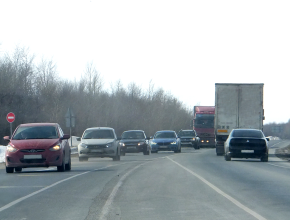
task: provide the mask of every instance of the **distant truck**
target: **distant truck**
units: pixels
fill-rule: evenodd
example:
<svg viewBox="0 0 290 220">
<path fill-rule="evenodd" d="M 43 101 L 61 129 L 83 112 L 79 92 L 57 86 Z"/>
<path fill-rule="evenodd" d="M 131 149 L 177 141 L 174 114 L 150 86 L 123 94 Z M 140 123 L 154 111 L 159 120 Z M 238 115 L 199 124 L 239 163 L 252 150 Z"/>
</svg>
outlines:
<svg viewBox="0 0 290 220">
<path fill-rule="evenodd" d="M 198 137 L 199 137 L 199 146 L 202 147 L 215 147 L 214 123 L 215 107 L 216 106 L 194 106 L 193 117 L 193 128 L 196 132 Z"/>
<path fill-rule="evenodd" d="M 264 85 L 263 83 L 255 84 L 245 84 L 223 83 L 215 83 L 215 128 L 216 150 L 216 154 L 220 156 L 224 155 L 224 143 L 226 140 L 232 129 L 240 128 L 257 129 L 263 130 L 264 111 L 263 106 L 263 89 Z"/>
</svg>

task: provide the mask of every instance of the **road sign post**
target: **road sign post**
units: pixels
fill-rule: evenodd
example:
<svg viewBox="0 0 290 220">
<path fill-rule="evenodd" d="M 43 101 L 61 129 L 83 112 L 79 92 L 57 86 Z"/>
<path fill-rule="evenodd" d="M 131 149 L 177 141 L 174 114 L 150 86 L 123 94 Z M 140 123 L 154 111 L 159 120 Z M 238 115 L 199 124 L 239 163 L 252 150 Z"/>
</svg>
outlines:
<svg viewBox="0 0 290 220">
<path fill-rule="evenodd" d="M 69 127 L 70 129 L 71 147 L 72 145 L 72 141 L 71 128 L 74 127 L 75 127 L 75 116 L 73 112 L 69 107 L 65 116 L 66 120 L 66 127 Z"/>
<path fill-rule="evenodd" d="M 12 123 L 14 122 L 15 118 L 15 114 L 13 112 L 9 112 L 6 117 L 7 120 L 10 124 L 10 139 L 12 136 Z"/>
</svg>

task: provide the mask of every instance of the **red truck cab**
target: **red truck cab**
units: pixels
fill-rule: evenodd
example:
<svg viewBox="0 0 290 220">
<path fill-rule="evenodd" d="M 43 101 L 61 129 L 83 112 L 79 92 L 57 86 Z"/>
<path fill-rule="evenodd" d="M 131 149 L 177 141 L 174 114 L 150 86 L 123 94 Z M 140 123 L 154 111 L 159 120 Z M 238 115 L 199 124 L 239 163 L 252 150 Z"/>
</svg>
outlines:
<svg viewBox="0 0 290 220">
<path fill-rule="evenodd" d="M 215 139 L 214 128 L 214 124 L 215 106 L 194 106 L 193 119 L 193 129 L 196 131 L 197 135 L 200 139 L 200 147 L 215 147 Z"/>
</svg>

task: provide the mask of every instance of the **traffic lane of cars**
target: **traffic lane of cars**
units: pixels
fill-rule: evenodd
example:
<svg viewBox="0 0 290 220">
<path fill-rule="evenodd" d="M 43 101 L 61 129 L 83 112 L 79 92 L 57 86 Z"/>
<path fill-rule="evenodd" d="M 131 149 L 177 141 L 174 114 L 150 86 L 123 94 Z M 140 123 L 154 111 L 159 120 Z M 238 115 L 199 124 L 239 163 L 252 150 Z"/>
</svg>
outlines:
<svg viewBox="0 0 290 220">
<path fill-rule="evenodd" d="M 106 170 L 100 170 L 89 173 L 90 178 L 83 178 L 86 176 L 80 176 L 79 178 L 75 178 L 68 181 L 69 185 L 67 185 L 68 188 L 63 188 L 56 185 L 57 190 L 51 189 L 50 195 L 43 194 L 35 199 L 39 201 L 44 201 L 42 197 L 46 197 L 45 204 L 48 200 L 47 208 L 48 206 L 50 211 L 44 210 L 44 213 L 48 216 L 57 219 L 58 216 L 53 216 L 55 211 L 63 216 L 69 216 L 70 219 L 81 219 L 79 218 L 87 215 L 88 209 L 91 205 L 95 207 L 96 204 L 91 204 L 93 200 L 92 198 L 98 194 L 92 194 L 92 192 L 99 191 L 95 188 L 95 184 L 107 189 L 99 194 L 97 195 L 102 195 L 102 198 L 106 198 L 116 183 L 111 179 L 118 176 L 122 176 L 122 169 L 118 169 L 121 167 L 124 167 L 124 170 L 132 167 L 132 163 L 137 164 L 142 161 L 142 162 L 158 158 L 159 156 L 164 161 L 166 156 L 174 156 L 175 154 L 171 152 L 162 152 L 159 154 L 154 154 L 149 157 L 145 157 L 138 154 L 130 154 L 129 156 L 123 157 L 121 161 L 117 163 L 107 158 L 99 159 L 101 158 L 95 158 L 87 162 L 81 163 L 77 162 L 77 157 L 73 159 L 73 169 L 70 173 L 61 173 L 48 171 L 46 172 L 41 172 L 34 176 L 29 176 L 31 173 L 27 172 L 20 173 L 15 175 L 4 175 L 14 180 L 10 182 L 16 184 L 15 183 L 15 179 L 10 177 L 20 176 L 16 182 L 20 183 L 18 186 L 21 185 L 25 186 L 22 181 L 26 181 L 29 187 L 31 187 L 31 178 L 38 178 L 44 180 L 48 177 L 47 180 L 52 180 L 51 176 L 46 174 L 52 174 L 52 176 L 64 177 L 64 174 L 71 176 L 75 172 L 85 172 L 93 169 L 91 168 L 97 165 L 96 169 L 102 167 L 107 166 Z M 165 166 L 163 171 L 159 169 L 162 174 L 156 174 L 156 179 L 154 179 L 154 185 L 152 186 L 152 181 L 149 188 L 145 181 L 146 188 L 142 188 L 143 184 L 139 182 L 141 191 L 136 191 L 131 187 L 134 186 L 127 181 L 131 181 L 132 177 L 131 175 L 127 180 L 123 187 L 127 186 L 131 189 L 129 193 L 132 195 L 132 191 L 139 195 L 143 194 L 149 190 L 154 190 L 153 194 L 160 195 L 159 200 L 165 205 L 160 205 L 158 201 L 154 196 L 149 200 L 147 196 L 144 197 L 140 196 L 139 199 L 140 205 L 142 201 L 144 201 L 152 201 L 150 206 L 143 206 L 140 210 L 147 211 L 150 209 L 154 214 L 164 220 L 164 214 L 168 207 L 173 207 L 172 211 L 183 213 L 185 219 L 193 214 L 190 210 L 196 211 L 197 207 L 201 210 L 205 211 L 205 208 L 208 208 L 208 202 L 203 194 L 201 200 L 198 195 L 186 197 L 180 202 L 190 202 L 196 205 L 198 205 L 194 207 L 178 207 L 177 211 L 176 208 L 171 200 L 166 200 L 166 198 L 178 198 L 178 201 L 182 199 L 179 193 L 185 194 L 185 192 L 180 192 L 178 186 L 186 184 L 191 186 L 188 190 L 194 192 L 191 182 L 185 182 L 183 177 L 180 177 L 183 183 L 179 183 L 175 188 L 175 183 L 171 184 L 166 184 L 166 194 L 164 194 L 162 186 L 164 186 L 157 177 L 159 176 L 165 180 L 172 179 L 172 175 L 176 176 L 176 173 L 181 172 L 174 169 L 170 169 L 171 165 L 169 167 Z M 237 161 L 237 163 L 243 163 L 243 168 L 247 163 L 247 171 L 240 172 L 233 175 L 234 173 L 221 173 L 224 175 L 220 175 L 222 170 L 228 170 L 223 167 L 218 166 L 226 163 L 222 158 L 218 158 L 214 156 L 214 152 L 210 150 L 204 149 L 206 150 L 196 151 L 191 148 L 185 148 L 181 156 L 187 155 L 186 161 L 182 156 L 174 157 L 178 162 L 182 164 L 186 167 L 191 168 L 196 172 L 199 170 L 199 173 L 202 177 L 206 174 L 209 180 L 215 179 L 215 184 L 218 185 L 218 179 L 224 179 L 230 182 L 222 182 L 219 187 L 225 186 L 232 187 L 232 180 L 228 179 L 227 175 L 230 174 L 235 181 L 236 175 L 240 175 L 246 177 L 249 175 L 249 171 L 251 171 L 252 167 L 256 167 L 257 163 L 252 163 L 258 160 L 252 160 Z M 22 209 L 31 210 L 36 204 L 32 197 L 27 204 L 26 200 L 25 204 L 29 206 L 21 206 Z M 128 200 L 126 200 L 126 207 L 122 207 L 122 213 L 127 213 L 126 210 L 128 210 L 128 215 L 132 214 L 134 210 L 130 206 Z M 156 171 L 156 164 L 150 168 L 150 164 L 146 164 L 145 171 L 151 175 Z M 110 180 L 111 181 L 107 186 L 102 185 L 103 175 L 105 175 L 109 173 L 109 177 L 105 177 L 106 181 Z M 10 189 L 11 191 L 5 195 L 5 193 L 0 193 L 4 195 L 2 199 L 7 197 L 8 198 L 10 194 L 18 194 L 18 192 L 12 189 Z M 139 171 L 135 174 L 141 175 L 136 179 L 140 179 L 144 180 L 145 175 L 147 180 L 146 174 Z M 56 197 L 55 193 L 58 193 L 60 203 L 54 201 L 52 197 Z M 23 190 L 26 190 L 26 187 L 17 187 L 17 190 L 21 190 L 19 192 L 23 192 Z M 219 205 L 214 203 L 210 203 L 213 209 L 219 209 L 213 206 Z M 23 213 L 23 210 L 19 210 L 20 206 L 14 209 L 19 211 L 17 212 Z M 91 181 L 94 183 L 86 186 L 87 181 Z M 74 179 L 81 179 L 81 182 L 77 183 Z M 207 213 L 207 217 L 208 216 L 212 217 L 212 213 Z M 66 209 L 66 205 L 70 206 L 70 210 Z M 33 213 L 32 217 L 38 217 L 41 215 L 34 215 Z M 202 205 L 195 204 L 197 200 Z M 80 213 L 74 213 L 75 208 Z M 197 211 L 194 216 L 201 214 Z M 25 174 L 28 174 L 27 178 L 24 180 Z M 197 186 L 199 193 L 201 186 Z M 244 216 L 240 219 L 249 219 Z M 191 153 L 196 153 L 194 160 L 192 157 L 195 155 Z M 255 177 L 255 172 L 250 176 Z M 86 190 L 80 190 L 80 184 L 82 186 L 81 188 Z M 128 192 L 123 190 L 122 190 L 123 194 Z M 66 204 L 65 208 L 60 204 Z M 65 182 L 59 185 L 64 185 L 66 186 Z M 227 207 L 232 206 L 225 203 Z M 164 172 L 168 173 L 164 177 Z M 90 179 L 92 173 L 97 175 L 93 175 Z M 250 186 L 255 188 L 251 183 Z M 7 190 L 8 188 L 0 188 L 3 189 Z M 36 183 L 39 181 L 34 181 L 32 182 Z M 175 196 L 174 192 L 178 192 Z M 151 214 L 147 212 L 147 216 Z M 60 206 L 63 209 L 59 210 Z M 123 164 L 125 166 L 118 166 Z M 73 194 L 72 196 L 66 194 Z M 227 213 L 225 210 L 225 217 Z M 234 161 L 233 164 L 237 164 Z M 134 207 L 137 205 L 134 203 Z M 160 210 L 159 209 L 160 206 L 162 206 Z M 175 212 L 170 214 L 176 214 Z M 171 195 L 169 196 L 164 196 L 165 195 Z M 164 200 L 161 201 L 162 197 Z M 6 215 L 10 216 L 9 213 Z M 13 186 L 13 184 L 8 185 Z M 38 183 L 41 185 L 41 182 Z M 93 187 L 94 189 L 89 188 Z M 207 173 L 211 173 L 209 175 Z M 245 188 L 248 186 L 244 186 Z M 81 204 L 85 204 L 84 206 Z M 43 213 L 43 209 L 41 212 Z M 140 215 L 140 219 L 142 219 Z M 139 177 L 142 176 L 143 178 Z M 31 214 L 30 212 L 27 213 Z"/>
</svg>

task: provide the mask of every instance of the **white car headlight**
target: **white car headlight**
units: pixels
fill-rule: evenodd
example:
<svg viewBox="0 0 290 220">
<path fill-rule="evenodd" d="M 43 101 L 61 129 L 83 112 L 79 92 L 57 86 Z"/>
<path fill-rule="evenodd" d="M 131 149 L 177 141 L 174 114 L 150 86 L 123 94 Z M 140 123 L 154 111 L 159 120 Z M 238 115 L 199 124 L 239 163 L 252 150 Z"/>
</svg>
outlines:
<svg viewBox="0 0 290 220">
<path fill-rule="evenodd" d="M 9 144 L 6 149 L 7 149 L 8 152 L 12 152 L 12 153 L 17 151 L 18 149 L 14 147 L 14 146 Z"/>
<path fill-rule="evenodd" d="M 152 141 L 151 144 L 152 145 L 156 145 L 157 143 Z"/>
<path fill-rule="evenodd" d="M 138 146 L 145 144 L 145 142 L 140 142 L 139 144 L 138 142 Z"/>
<path fill-rule="evenodd" d="M 57 151 L 61 149 L 60 145 L 56 145 L 52 147 L 48 150 L 53 151 Z"/>
<path fill-rule="evenodd" d="M 87 148 L 87 145 L 83 143 L 81 143 L 80 146 L 84 148 Z"/>
<path fill-rule="evenodd" d="M 176 141 L 172 142 L 170 143 L 172 144 L 176 144 Z"/>
<path fill-rule="evenodd" d="M 107 149 L 108 147 L 112 147 L 113 145 L 113 143 L 107 143 L 106 145 Z"/>
</svg>

